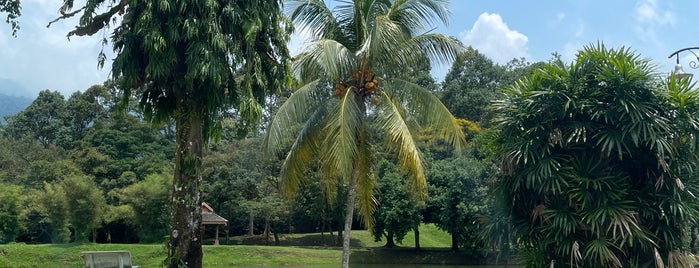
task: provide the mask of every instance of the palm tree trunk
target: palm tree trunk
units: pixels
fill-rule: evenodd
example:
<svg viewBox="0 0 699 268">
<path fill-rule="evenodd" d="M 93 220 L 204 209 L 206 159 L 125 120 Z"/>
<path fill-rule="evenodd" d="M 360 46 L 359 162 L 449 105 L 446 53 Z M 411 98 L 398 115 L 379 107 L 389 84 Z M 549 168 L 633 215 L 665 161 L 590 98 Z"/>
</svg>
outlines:
<svg viewBox="0 0 699 268">
<path fill-rule="evenodd" d="M 172 228 L 168 244 L 168 256 L 166 262 L 168 267 L 172 268 L 184 266 L 191 267 L 202 267 L 202 245 L 201 224 L 202 220 L 201 215 L 202 196 L 201 187 L 202 180 L 200 173 L 203 148 L 202 143 L 203 120 L 190 111 L 187 102 L 183 102 L 178 105 L 176 124 L 176 157 L 172 197 Z"/>
<path fill-rule="evenodd" d="M 348 192 L 346 210 L 345 219 L 345 223 L 343 237 L 343 245 L 342 264 L 342 268 L 349 268 L 350 242 L 350 233 L 352 225 L 354 205 L 356 196 L 356 192 L 357 174 L 353 174 L 350 180 Z"/>
</svg>

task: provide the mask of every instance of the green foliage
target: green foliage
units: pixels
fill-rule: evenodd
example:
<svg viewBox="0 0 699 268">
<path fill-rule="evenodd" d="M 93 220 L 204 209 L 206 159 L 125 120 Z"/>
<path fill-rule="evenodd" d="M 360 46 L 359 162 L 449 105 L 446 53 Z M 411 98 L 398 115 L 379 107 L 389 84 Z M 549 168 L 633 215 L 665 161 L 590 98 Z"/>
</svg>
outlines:
<svg viewBox="0 0 699 268">
<path fill-rule="evenodd" d="M 449 232 L 452 236 L 452 249 L 457 250 L 460 246 L 475 253 L 483 247 L 479 237 L 481 230 L 480 219 L 486 211 L 486 178 L 493 173 L 492 167 L 486 161 L 482 161 L 469 157 L 462 156 L 442 159 L 432 161 L 429 171 L 430 180 L 429 191 L 430 198 L 427 204 L 428 218 L 429 222 L 433 222 L 440 229 Z"/>
<path fill-rule="evenodd" d="M 131 207 L 131 213 L 134 215 L 135 221 L 138 226 L 138 233 L 141 242 L 149 243 L 160 242 L 168 234 L 168 230 L 170 218 L 170 192 L 172 185 L 170 178 L 172 174 L 163 173 L 148 175 L 143 181 L 133 184 L 121 190 L 119 197 L 126 204 Z"/>
<path fill-rule="evenodd" d="M 201 236 L 197 225 L 202 220 L 198 212 L 201 208 L 201 178 L 199 174 L 204 143 L 220 135 L 222 114 L 232 108 L 239 110 L 241 131 L 247 130 L 261 118 L 264 99 L 270 93 L 279 91 L 287 81 L 288 62 L 287 44 L 292 27 L 281 11 L 281 1 L 256 0 L 252 1 L 184 1 L 164 0 L 159 2 L 115 0 L 89 0 L 74 11 L 73 0 L 64 0 L 61 9 L 64 18 L 80 14 L 79 25 L 67 35 L 91 35 L 106 28 L 115 16 L 122 16 L 111 35 L 111 39 L 116 56 L 112 64 L 112 74 L 123 86 L 122 102 L 127 103 L 132 95 L 139 95 L 139 103 L 147 120 L 156 123 L 176 122 L 176 137 L 177 147 L 173 187 L 179 191 L 173 191 L 173 229 L 182 231 L 182 239 L 173 236 L 170 246 L 168 265 L 174 267 L 183 261 L 192 266 L 201 266 Z M 194 166 L 186 167 L 185 159 L 196 159 Z M 106 56 L 102 52 L 98 59 L 100 65 L 104 63 Z M 108 8 L 102 13 L 96 13 L 101 8 Z"/>
<path fill-rule="evenodd" d="M 26 139 L 21 139 L 17 140 L 5 137 L 0 137 L 0 167 L 0 182 L 18 185 L 22 185 L 28 188 L 38 189 L 43 187 L 42 180 L 38 180 L 27 178 L 29 173 L 37 163 L 37 161 L 42 161 L 55 162 L 60 160 L 66 152 L 56 147 L 49 148 L 45 148 L 37 141 Z"/>
<path fill-rule="evenodd" d="M 410 171 L 413 179 L 418 180 L 413 185 L 424 191 L 423 161 L 411 137 L 411 128 L 418 125 L 433 126 L 455 144 L 460 144 L 462 136 L 451 115 L 438 100 L 422 87 L 402 79 L 405 69 L 424 65 L 424 60 L 442 61 L 450 59 L 462 48 L 459 42 L 448 36 L 421 32 L 434 20 L 446 21 L 446 5 L 437 1 L 413 2 L 381 2 L 359 1 L 341 4 L 339 8 L 331 11 L 323 1 L 291 1 L 292 19 L 313 32 L 312 42 L 297 58 L 294 67 L 300 77 L 302 85 L 280 108 L 271 125 L 267 140 L 269 150 L 275 154 L 287 145 L 287 137 L 283 130 L 295 130 L 300 121 L 304 123 L 282 169 L 283 184 L 288 193 L 293 193 L 303 181 L 303 171 L 315 156 L 320 161 L 326 185 L 349 184 L 356 180 L 360 214 L 364 216 L 366 226 L 371 226 L 371 216 L 375 208 L 372 199 L 374 181 L 370 165 L 371 155 L 368 127 L 371 119 L 386 130 L 392 149 L 399 157 L 399 163 Z M 405 119 L 402 114 L 409 111 L 415 116 Z M 367 117 L 370 110 L 380 116 Z M 333 191 L 339 187 L 331 186 L 326 188 Z"/>
<path fill-rule="evenodd" d="M 372 121 L 385 131 L 388 148 L 397 155 L 399 165 L 407 170 L 416 192 L 424 194 L 426 190 L 423 159 L 412 136 L 413 131 L 421 127 L 429 127 L 457 148 L 463 144 L 463 135 L 453 117 L 440 101 L 424 88 L 402 78 L 407 77 L 406 69 L 420 69 L 426 58 L 436 63 L 452 60 L 464 47 L 454 38 L 428 31 L 435 22 L 446 22 L 448 11 L 446 1 L 379 1 L 363 0 L 342 2 L 331 10 L 323 0 L 288 1 L 293 21 L 312 34 L 310 42 L 296 58 L 293 66 L 301 85 L 280 108 L 270 126 L 266 141 L 268 150 L 273 156 L 287 149 L 289 136 L 296 137 L 281 169 L 282 184 L 287 195 L 293 195 L 305 181 L 305 171 L 318 160 L 327 197 L 332 201 L 337 189 L 347 187 L 347 197 L 345 223 L 343 267 L 347 267 L 349 262 L 350 235 L 355 199 L 359 201 L 357 209 L 367 227 L 371 228 L 376 207 L 373 196 L 376 180 L 372 166 L 371 133 L 369 127 Z M 378 116 L 369 117 L 370 113 Z"/>
<path fill-rule="evenodd" d="M 383 158 L 378 164 L 377 172 L 378 180 L 378 190 L 377 199 L 378 207 L 376 213 L 374 214 L 375 222 L 372 232 L 376 241 L 386 240 L 386 247 L 394 247 L 394 241 L 401 244 L 404 238 L 409 231 L 419 226 L 421 218 L 421 211 L 424 207 L 424 203 L 413 193 L 410 185 L 404 177 L 403 172 L 398 171 L 394 164 Z"/>
<path fill-rule="evenodd" d="M 70 130 L 67 123 L 67 117 L 66 102 L 63 96 L 57 91 L 52 92 L 48 90 L 45 90 L 40 92 L 38 97 L 25 109 L 16 115 L 7 118 L 8 123 L 4 131 L 12 137 L 17 139 L 27 137 L 37 140 L 46 147 L 50 145 L 60 145 L 64 146 L 72 142 L 72 138 L 70 134 Z"/>
<path fill-rule="evenodd" d="M 82 242 L 86 242 L 90 236 L 100 224 L 103 211 L 106 210 L 106 202 L 102 192 L 91 178 L 86 176 L 69 176 L 62 182 L 60 187 L 64 193 L 65 199 L 67 203 L 68 218 L 75 235 L 75 241 Z"/>
<path fill-rule="evenodd" d="M 84 173 L 95 176 L 98 186 L 107 193 L 114 190 L 125 187 L 143 179 L 148 175 L 162 172 L 169 162 L 173 160 L 175 155 L 173 141 L 156 128 L 129 114 L 113 113 L 108 120 L 100 122 L 98 126 L 92 127 L 73 151 L 72 158 Z"/>
<path fill-rule="evenodd" d="M 70 214 L 68 211 L 68 201 L 62 187 L 46 183 L 45 182 L 43 192 L 38 191 L 33 193 L 36 198 L 40 212 L 44 215 L 51 225 L 51 233 L 50 235 L 51 243 L 66 243 L 70 241 L 70 232 L 69 228 Z"/>
<path fill-rule="evenodd" d="M 13 36 L 16 36 L 17 32 L 20 28 L 19 23 L 17 20 L 21 13 L 21 8 L 19 0 L 0 0 L 0 13 L 7 13 L 5 22 L 11 25 L 12 33 Z"/>
<path fill-rule="evenodd" d="M 505 90 L 506 97 L 495 106 L 502 119 L 498 121 L 497 152 L 502 173 L 497 182 L 497 193 L 511 218 L 513 238 L 517 240 L 527 267 L 544 267 L 555 261 L 556 266 L 611 267 L 651 266 L 658 262 L 675 263 L 684 256 L 691 239 L 688 233 L 699 217 L 699 204 L 693 193 L 697 192 L 695 137 L 699 130 L 696 125 L 684 122 L 696 122 L 698 97 L 688 81 L 672 77 L 666 81 L 657 81 L 652 64 L 626 48 L 608 49 L 600 44 L 585 47 L 570 66 L 556 60 Z"/>
<path fill-rule="evenodd" d="M 500 94 L 497 89 L 503 85 L 504 68 L 496 64 L 473 48 L 469 47 L 464 53 L 458 55 L 446 76 L 442 85 L 442 89 L 438 94 L 440 98 L 455 116 L 459 118 L 464 118 L 487 125 L 492 117 L 492 112 L 488 111 L 487 108 L 492 100 L 500 96 Z"/>
<path fill-rule="evenodd" d="M 66 103 L 67 113 L 67 119 L 71 132 L 73 141 L 77 141 L 81 139 L 86 135 L 88 130 L 94 127 L 98 127 L 98 124 L 103 123 L 109 114 L 109 110 L 113 107 L 106 106 L 114 102 L 110 99 L 114 97 L 112 97 L 105 86 L 101 85 L 93 85 L 83 92 L 78 91 L 72 94 Z"/>
<path fill-rule="evenodd" d="M 489 127 L 495 115 L 490 107 L 494 100 L 502 98 L 502 93 L 499 89 L 509 85 L 529 74 L 541 64 L 531 64 L 521 59 L 514 59 L 504 66 L 496 64 L 473 48 L 468 47 L 465 52 L 458 55 L 453 63 L 442 84 L 441 90 L 437 93 L 442 101 L 456 117 L 471 120 L 485 127 Z"/>
<path fill-rule="evenodd" d="M 22 203 L 21 195 L 22 191 L 22 187 L 18 186 L 8 185 L 0 182 L 0 244 L 14 242 L 17 235 L 21 227 L 20 224 L 20 211 Z"/>
<path fill-rule="evenodd" d="M 266 95 L 279 90 L 285 82 L 287 68 L 285 62 L 288 57 L 286 43 L 289 37 L 288 32 L 292 27 L 281 14 L 279 1 L 255 1 L 233 2 L 224 1 L 198 2 L 162 1 L 157 5 L 146 2 L 128 2 L 121 25 L 114 30 L 112 38 L 117 55 L 112 66 L 114 77 L 123 79 L 125 96 L 135 93 L 140 96 L 140 104 L 147 118 L 159 122 L 173 118 L 189 116 L 199 117 L 205 123 L 204 140 L 208 140 L 208 135 L 216 133 L 222 112 L 232 107 L 240 111 L 243 122 L 257 123 L 261 115 L 261 106 Z M 85 11 L 81 23 L 84 28 L 97 21 L 97 17 Z M 88 1 L 86 6 L 98 6 L 106 4 L 104 0 Z M 187 102 L 188 109 L 177 104 L 183 100 Z"/>
<path fill-rule="evenodd" d="M 278 164 L 265 157 L 261 147 L 261 137 L 254 137 L 241 140 L 231 140 L 212 149 L 204 158 L 203 168 L 205 201 L 217 209 L 217 213 L 229 220 L 229 230 L 234 234 L 242 234 L 244 230 L 252 232 L 249 228 L 249 216 L 269 223 L 276 229 L 274 233 L 281 232 L 274 225 L 284 222 L 288 219 L 288 205 L 279 193 L 278 170 Z"/>
</svg>

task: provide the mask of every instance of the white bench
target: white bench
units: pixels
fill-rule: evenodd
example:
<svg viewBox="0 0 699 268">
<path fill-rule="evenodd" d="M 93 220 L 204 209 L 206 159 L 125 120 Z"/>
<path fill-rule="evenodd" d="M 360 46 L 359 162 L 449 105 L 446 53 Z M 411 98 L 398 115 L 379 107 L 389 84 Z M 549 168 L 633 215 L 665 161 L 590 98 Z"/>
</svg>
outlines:
<svg viewBox="0 0 699 268">
<path fill-rule="evenodd" d="M 133 266 L 131 262 L 131 255 L 129 251 L 122 250 L 118 251 L 85 251 L 81 252 L 85 259 L 86 264 L 86 268 L 139 268 L 139 266 Z"/>
</svg>

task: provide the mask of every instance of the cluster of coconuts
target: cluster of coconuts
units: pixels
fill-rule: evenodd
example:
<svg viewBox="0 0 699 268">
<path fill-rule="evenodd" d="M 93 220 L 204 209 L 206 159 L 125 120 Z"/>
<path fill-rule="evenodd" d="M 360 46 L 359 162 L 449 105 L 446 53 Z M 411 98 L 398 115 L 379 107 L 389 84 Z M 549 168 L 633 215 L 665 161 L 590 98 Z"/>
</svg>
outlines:
<svg viewBox="0 0 699 268">
<path fill-rule="evenodd" d="M 363 72 L 359 71 L 354 73 L 352 76 L 352 80 L 348 82 L 340 82 L 335 84 L 334 91 L 336 97 L 340 97 L 344 95 L 349 87 L 351 87 L 347 85 L 358 85 L 353 87 L 353 90 L 357 93 L 362 95 L 362 97 L 366 99 L 368 97 L 373 96 L 373 100 L 374 104 L 378 104 L 380 102 L 380 98 L 378 94 L 373 94 L 378 90 L 379 82 L 376 78 L 374 72 L 370 69 Z"/>
</svg>

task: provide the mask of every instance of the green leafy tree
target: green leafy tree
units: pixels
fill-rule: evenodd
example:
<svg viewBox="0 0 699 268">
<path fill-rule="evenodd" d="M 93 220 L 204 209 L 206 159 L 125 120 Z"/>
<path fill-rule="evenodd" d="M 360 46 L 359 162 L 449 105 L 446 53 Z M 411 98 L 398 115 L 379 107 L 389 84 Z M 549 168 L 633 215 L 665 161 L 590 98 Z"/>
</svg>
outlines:
<svg viewBox="0 0 699 268">
<path fill-rule="evenodd" d="M 76 147 L 71 155 L 73 160 L 78 164 L 84 173 L 93 176 L 101 189 L 107 193 L 127 186 L 143 179 L 150 174 L 160 173 L 164 167 L 171 165 L 175 155 L 174 148 L 174 143 L 168 136 L 163 133 L 162 129 L 149 124 L 130 114 L 114 113 L 107 120 L 92 128 Z"/>
<path fill-rule="evenodd" d="M 464 118 L 482 124 L 488 124 L 493 115 L 487 108 L 491 102 L 501 94 L 497 89 L 503 85 L 504 68 L 496 64 L 473 48 L 468 47 L 464 53 L 459 54 L 446 75 L 441 89 L 438 94 L 442 101 L 457 118 Z"/>
<path fill-rule="evenodd" d="M 116 56 L 112 65 L 113 77 L 125 85 L 123 99 L 128 100 L 133 93 L 137 96 L 148 120 L 162 123 L 174 118 L 177 145 L 174 178 L 172 231 L 168 243 L 167 266 L 202 267 L 201 236 L 201 162 L 203 146 L 220 128 L 220 118 L 223 111 L 234 108 L 241 112 L 241 130 L 250 129 L 262 115 L 261 104 L 268 93 L 279 90 L 286 79 L 288 53 L 286 45 L 292 27 L 281 13 L 281 1 L 223 1 L 189 1 L 167 0 L 158 2 L 117 0 L 89 0 L 76 7 L 73 0 L 65 0 L 60 8 L 61 16 L 53 22 L 78 15 L 80 19 L 76 28 L 68 33 L 68 37 L 90 35 L 106 29 L 113 21 L 119 21 L 110 36 Z M 16 19 L 20 14 L 19 1 L 0 1 L 0 11 L 8 14 L 7 20 L 17 29 Z M 107 56 L 100 52 L 97 63 L 102 66 Z"/>
<path fill-rule="evenodd" d="M 44 189 L 33 194 L 36 198 L 38 205 L 38 207 L 42 214 L 51 224 L 50 228 L 51 232 L 50 237 L 51 243 L 68 243 L 70 240 L 70 235 L 69 224 L 70 218 L 66 196 L 62 188 L 57 184 L 44 183 Z"/>
<path fill-rule="evenodd" d="M 40 92 L 37 98 L 26 108 L 15 116 L 8 117 L 8 122 L 5 131 L 12 137 L 17 139 L 27 137 L 37 140 L 45 147 L 49 147 L 49 145 L 64 145 L 73 141 L 72 140 L 67 122 L 67 115 L 66 102 L 63 96 L 57 91 L 52 92 L 48 90 L 45 90 Z"/>
<path fill-rule="evenodd" d="M 300 80 L 301 85 L 280 108 L 272 122 L 267 135 L 268 151 L 275 155 L 288 144 L 288 132 L 302 123 L 301 129 L 286 158 L 281 173 L 285 192 L 292 196 L 305 181 L 305 171 L 313 162 L 314 157 L 320 161 L 321 178 L 327 182 L 323 184 L 332 200 L 338 184 L 346 184 L 348 189 L 343 244 L 343 267 L 348 267 L 350 234 L 355 205 L 355 199 L 359 199 L 359 211 L 368 227 L 372 227 L 372 216 L 376 205 L 373 201 L 373 192 L 376 182 L 372 167 L 369 126 L 372 121 L 384 131 L 390 148 L 398 157 L 399 164 L 407 170 L 416 192 L 426 194 L 423 159 L 411 133 L 414 128 L 430 126 L 449 142 L 460 148 L 463 136 L 454 118 L 439 100 L 426 89 L 404 79 L 404 69 L 417 65 L 424 59 L 443 61 L 451 60 L 463 47 L 456 39 L 425 30 L 436 21 L 446 22 L 448 13 L 445 1 L 371 1 L 367 0 L 343 1 L 332 9 L 323 1 L 288 1 L 292 19 L 313 35 L 303 52 L 295 58 L 294 69 Z"/>
<path fill-rule="evenodd" d="M 489 173 L 487 162 L 468 157 L 451 157 L 432 161 L 428 174 L 430 179 L 429 188 L 430 198 L 427 205 L 431 220 L 439 228 L 451 234 L 451 250 L 458 250 L 461 246 L 474 253 L 483 247 L 478 236 L 481 230 L 479 220 L 485 211 L 485 200 L 486 196 L 485 181 Z"/>
<path fill-rule="evenodd" d="M 493 101 L 502 97 L 501 87 L 507 86 L 524 77 L 544 63 L 530 63 L 523 59 L 514 59 L 502 66 L 495 63 L 477 50 L 468 47 L 464 53 L 459 54 L 446 75 L 440 90 L 437 94 L 443 102 L 457 118 L 464 118 L 475 122 L 484 127 L 489 127 L 494 116 L 491 106 Z"/>
<path fill-rule="evenodd" d="M 161 241 L 168 233 L 170 210 L 170 204 L 169 200 L 171 185 L 170 174 L 152 174 L 148 176 L 144 180 L 126 187 L 120 191 L 120 197 L 123 202 L 132 208 L 138 228 L 138 233 L 140 242 L 151 243 Z"/>
<path fill-rule="evenodd" d="M 54 147 L 50 148 L 45 148 L 39 142 L 32 139 L 15 139 L 7 137 L 0 137 L 0 182 L 11 184 L 27 186 L 30 184 L 35 184 L 31 187 L 26 188 L 40 189 L 43 185 L 42 181 L 32 180 L 28 179 L 27 176 L 34 166 L 43 161 L 52 162 L 57 162 L 65 155 L 65 151 L 59 148 Z"/>
<path fill-rule="evenodd" d="M 380 241 L 385 238 L 386 243 L 385 247 L 391 248 L 395 246 L 395 242 L 402 243 L 403 239 L 408 232 L 419 226 L 421 219 L 421 211 L 424 207 L 424 203 L 419 197 L 414 195 L 408 182 L 396 168 L 395 164 L 383 158 L 379 163 L 377 168 L 378 186 L 378 193 L 376 197 L 378 205 L 377 209 L 374 215 L 375 223 L 372 230 L 371 229 L 375 241 Z"/>
<path fill-rule="evenodd" d="M 71 95 L 66 104 L 68 124 L 70 128 L 72 136 L 72 140 L 79 141 L 87 134 L 88 130 L 96 126 L 101 123 L 104 123 L 109 115 L 109 104 L 112 97 L 105 86 L 101 85 L 95 85 L 90 87 L 84 92 L 77 91 Z"/>
<path fill-rule="evenodd" d="M 592 267 L 638 267 L 661 266 L 691 267 L 688 261 L 689 228 L 697 222 L 699 204 L 693 193 L 697 193 L 696 158 L 697 110 L 699 99 L 688 80 L 678 80 L 673 76 L 667 82 L 656 79 L 653 65 L 627 48 L 609 49 L 599 44 L 585 47 L 570 65 L 554 61 L 505 90 L 506 97 L 495 106 L 501 119 L 497 122 L 499 132 L 496 141 L 502 173 L 497 182 L 497 190 L 510 215 L 514 239 L 519 242 L 521 256 L 527 267 L 571 266 Z"/>
<path fill-rule="evenodd" d="M 64 193 L 66 201 L 69 221 L 75 234 L 75 241 L 80 242 L 86 242 L 94 232 L 101 222 L 102 215 L 106 208 L 106 203 L 103 192 L 98 188 L 93 179 L 87 176 L 70 176 L 61 182 L 60 188 Z"/>
<path fill-rule="evenodd" d="M 22 193 L 22 187 L 18 186 L 8 185 L 0 182 L 0 244 L 14 242 L 20 230 L 20 213 L 22 202 L 20 197 Z"/>
</svg>

